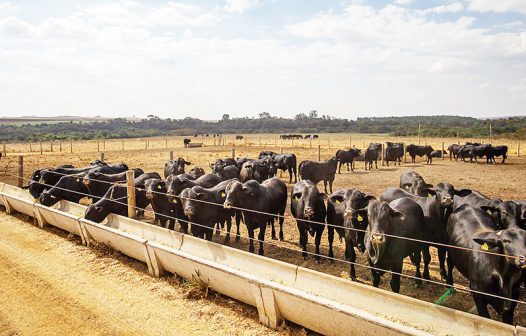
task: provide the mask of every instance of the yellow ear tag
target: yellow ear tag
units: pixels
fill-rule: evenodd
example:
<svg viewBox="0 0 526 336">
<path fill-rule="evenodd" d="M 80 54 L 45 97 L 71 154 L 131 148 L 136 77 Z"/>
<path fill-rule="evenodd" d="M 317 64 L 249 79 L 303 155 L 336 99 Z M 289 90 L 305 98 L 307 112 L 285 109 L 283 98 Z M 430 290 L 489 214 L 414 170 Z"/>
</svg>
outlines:
<svg viewBox="0 0 526 336">
<path fill-rule="evenodd" d="M 80 182 L 80 178 L 77 178 L 76 181 L 77 183 Z"/>
<path fill-rule="evenodd" d="M 161 190 L 162 188 L 160 184 L 159 186 L 158 184 L 157 189 Z"/>
<path fill-rule="evenodd" d="M 486 212 L 490 215 L 492 215 L 492 211 L 488 209 Z"/>
<path fill-rule="evenodd" d="M 485 244 L 481 245 L 481 249 L 485 251 L 488 251 L 489 249 L 488 245 L 486 244 L 488 243 L 483 243 Z"/>
<path fill-rule="evenodd" d="M 226 193 L 225 192 L 221 192 L 221 194 L 220 194 L 222 198 L 226 197 Z"/>
<path fill-rule="evenodd" d="M 430 198 L 434 196 L 430 193 L 428 193 L 428 198 Z"/>
<path fill-rule="evenodd" d="M 364 221 L 363 220 L 363 217 L 362 216 L 358 214 L 357 216 L 357 220 L 360 222 Z"/>
<path fill-rule="evenodd" d="M 294 196 L 293 199 L 295 201 L 296 201 L 300 198 L 298 196 Z"/>
<path fill-rule="evenodd" d="M 409 189 L 409 186 L 407 185 L 406 184 L 405 189 Z"/>
<path fill-rule="evenodd" d="M 342 202 L 340 200 L 336 199 L 335 202 L 336 204 L 340 204 Z"/>
</svg>

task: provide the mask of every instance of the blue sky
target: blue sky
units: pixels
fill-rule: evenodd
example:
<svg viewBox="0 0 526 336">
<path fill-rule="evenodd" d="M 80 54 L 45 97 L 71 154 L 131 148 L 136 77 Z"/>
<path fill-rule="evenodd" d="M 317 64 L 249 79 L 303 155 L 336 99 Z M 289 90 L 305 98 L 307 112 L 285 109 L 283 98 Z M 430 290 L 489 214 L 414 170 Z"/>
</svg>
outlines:
<svg viewBox="0 0 526 336">
<path fill-rule="evenodd" d="M 315 109 L 320 113 L 341 117 L 450 114 L 483 117 L 526 115 L 526 0 L 441 0 L 343 1 L 299 0 L 151 1 L 24 0 L 7 2 L 0 0 L 0 116 L 21 116 L 26 115 L 143 116 L 154 114 L 163 117 L 179 118 L 190 116 L 215 120 L 225 113 L 235 116 L 254 116 L 263 111 L 279 116 L 289 116 Z"/>
</svg>

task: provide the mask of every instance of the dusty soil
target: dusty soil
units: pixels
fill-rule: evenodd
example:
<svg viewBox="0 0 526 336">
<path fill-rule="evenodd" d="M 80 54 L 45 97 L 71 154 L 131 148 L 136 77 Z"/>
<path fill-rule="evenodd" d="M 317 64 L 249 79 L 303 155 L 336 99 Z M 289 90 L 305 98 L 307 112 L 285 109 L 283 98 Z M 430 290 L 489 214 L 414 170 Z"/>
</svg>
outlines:
<svg viewBox="0 0 526 336">
<path fill-rule="evenodd" d="M 90 249 L 81 245 L 79 239 L 54 228 L 42 230 L 19 218 L 0 213 L 0 229 L 2 233 L 0 244 L 0 335 L 142 335 L 146 334 L 169 335 L 209 335 L 214 333 L 236 335 L 275 335 L 279 334 L 304 335 L 305 331 L 294 325 L 292 330 L 286 326 L 279 333 L 266 328 L 258 322 L 257 311 L 253 308 L 214 293 L 209 293 L 206 299 L 202 291 L 196 290 L 193 285 L 171 276 L 159 279 L 148 276 L 145 265 L 106 248 Z"/>
<path fill-rule="evenodd" d="M 210 319 L 214 311 L 228 310 L 225 314 L 237 321 L 236 326 L 231 329 L 225 329 L 225 333 L 271 333 L 259 325 L 254 310 L 238 303 L 231 305 L 211 300 L 191 302 L 187 308 L 184 301 L 173 303 L 171 298 L 181 299 L 181 283 L 173 283 L 166 279 L 158 280 L 148 277 L 135 262 L 128 260 L 124 262 L 101 255 L 91 255 L 85 248 L 59 238 L 55 245 L 72 244 L 68 248 L 82 250 L 89 261 L 80 261 L 80 267 L 72 266 L 79 271 L 62 279 L 92 285 L 89 292 L 90 310 L 106 309 L 107 296 L 110 292 L 109 284 L 123 284 L 110 290 L 120 289 L 125 296 L 130 292 L 150 291 L 150 295 L 142 296 L 132 295 L 136 301 L 126 301 L 124 309 L 111 310 L 112 314 L 118 314 L 118 320 L 138 319 L 138 323 L 132 322 L 114 323 L 96 320 L 94 330 L 98 330 L 97 323 L 105 328 L 114 325 L 129 327 L 130 333 L 146 324 L 142 314 L 129 314 L 135 306 L 142 310 L 151 296 L 152 288 L 162 287 L 161 293 L 167 288 L 177 294 L 153 296 L 158 302 L 159 312 L 162 316 L 169 311 L 175 313 L 170 316 L 179 316 L 188 310 L 189 325 L 183 325 L 181 330 L 190 330 L 193 323 L 203 330 L 193 332 L 211 333 L 217 323 L 202 323 L 205 319 Z M 379 166 L 378 170 L 364 171 L 362 162 L 356 162 L 356 172 L 348 172 L 342 168 L 342 175 L 337 175 L 333 189 L 354 187 L 377 196 L 388 186 L 397 186 L 400 174 L 407 170 L 418 171 L 430 184 L 447 181 L 459 188 L 473 188 L 491 197 L 499 197 L 503 199 L 526 199 L 523 183 L 526 179 L 525 158 L 517 158 L 512 154 L 505 165 L 471 164 L 438 159 L 430 166 L 424 164 L 422 159 L 415 164 L 406 163 L 401 166 Z M 135 149 L 145 144 L 139 140 L 128 140 L 140 145 L 121 151 L 121 141 L 112 141 L 117 148 L 113 151 L 107 142 L 106 158 L 108 162 L 125 162 L 131 167 L 140 167 L 147 171 L 162 172 L 169 150 L 174 150 L 174 157 L 182 156 L 193 163 L 190 167 L 200 166 L 209 172 L 208 163 L 231 155 L 231 146 L 212 146 L 184 149 L 181 141 L 169 143 L 170 148 L 165 149 L 165 139 L 150 140 L 149 150 Z M 295 222 L 286 210 L 285 242 L 271 240 L 269 229 L 264 241 L 268 242 L 265 251 L 267 256 L 311 268 L 347 279 L 348 264 L 340 261 L 332 262 L 323 259 L 319 265 L 310 258 L 304 261 L 299 252 L 298 236 Z M 24 177 L 28 177 L 35 168 L 67 163 L 82 166 L 99 157 L 96 144 L 87 141 L 84 147 L 77 143 L 74 147 L 79 153 L 33 153 L 25 156 Z M 431 302 L 435 301 L 447 290 L 443 285 L 425 284 L 420 288 L 415 287 L 414 280 L 403 278 L 400 293 Z M 274 150 L 278 152 L 280 143 L 274 136 L 262 135 L 263 146 L 259 147 L 259 137 L 252 137 L 252 146 L 236 146 L 236 157 L 255 157 L 262 150 Z M 25 224 L 20 226 L 19 235 L 6 236 L 0 246 L 16 244 L 23 248 L 16 255 L 25 255 L 34 251 L 41 243 L 25 238 L 24 231 L 37 229 Z M 321 158 L 325 159 L 334 155 L 336 149 L 349 147 L 349 135 L 331 135 L 331 149 L 322 134 Z M 283 152 L 294 152 L 298 157 L 298 162 L 306 159 L 315 160 L 317 156 L 317 144 L 304 141 L 299 144 L 304 147 L 284 147 Z M 444 302 L 447 306 L 468 312 L 474 306 L 470 295 L 458 292 Z M 16 157 L 8 156 L 0 161 L 0 181 L 14 183 Z M 29 314 L 23 313 L 26 303 L 7 311 L 19 311 L 21 320 L 15 321 L 9 320 L 13 328 L 21 328 L 33 314 L 40 315 L 43 309 L 37 309 Z M 37 258 L 37 264 L 29 266 L 32 279 L 39 279 L 41 271 L 44 276 L 48 269 L 53 269 L 53 260 L 43 262 Z M 356 147 L 363 148 L 362 142 L 400 140 L 379 136 L 361 138 L 352 134 Z M 371 284 L 369 269 L 357 266 L 358 281 Z M 521 305 L 517 310 L 515 321 L 521 325 L 526 325 L 525 306 Z M 87 265 L 102 262 L 104 266 L 95 269 L 104 271 L 83 275 Z M 435 256 L 431 266 L 431 276 L 433 280 L 441 282 Z M 335 239 L 335 258 L 344 259 L 343 244 Z M 444 141 L 446 146 L 455 141 L 440 139 L 424 139 L 438 149 Z M 176 318 L 168 322 L 149 321 L 158 327 L 188 321 Z M 240 242 L 231 242 L 231 246 L 248 250 L 248 240 L 242 238 Z M 80 328 L 72 315 L 61 327 Z M 207 304 L 211 306 L 209 315 L 190 310 L 200 305 L 204 311 Z M 3 266 L 4 276 L 16 276 L 29 271 L 9 271 Z M 414 269 L 407 260 L 403 273 L 414 275 Z M 56 300 L 65 309 L 78 306 L 67 301 Z M 467 282 L 458 272 L 455 276 L 455 282 L 467 286 Z M 389 290 L 389 275 L 384 275 L 381 287 Z M 327 255 L 327 239 L 325 233 L 322 242 L 322 254 Z M 510 139 L 493 142 L 508 144 L 512 152 L 516 149 Z M 357 263 L 367 264 L 364 255 L 358 255 Z M 14 258 L 1 258 L 3 263 L 13 262 Z M 312 238 L 309 238 L 309 251 L 313 251 Z M 222 242 L 224 238 L 215 236 L 213 241 Z M 72 252 L 72 260 L 77 261 L 77 252 Z M 288 173 L 283 173 L 283 179 L 288 182 Z M 248 232 L 242 227 L 241 235 L 246 236 Z M 113 281 L 100 280 L 109 275 Z M 8 295 L 12 302 L 18 294 Z M 7 320 L 3 312 L 0 319 Z M 63 270 L 60 263 L 54 266 Z M 230 325 L 232 322 L 225 322 L 222 326 Z M 112 305 L 122 301 L 110 301 Z M 53 235 L 45 233 L 47 239 Z M 59 309 L 56 302 L 52 307 Z M 121 329 L 115 327 L 115 334 Z M 88 329 L 92 324 L 83 326 Z M 49 328 L 56 326 L 52 322 Z M 45 289 L 51 285 L 43 285 Z M 236 143 L 243 145 L 243 141 Z"/>
</svg>

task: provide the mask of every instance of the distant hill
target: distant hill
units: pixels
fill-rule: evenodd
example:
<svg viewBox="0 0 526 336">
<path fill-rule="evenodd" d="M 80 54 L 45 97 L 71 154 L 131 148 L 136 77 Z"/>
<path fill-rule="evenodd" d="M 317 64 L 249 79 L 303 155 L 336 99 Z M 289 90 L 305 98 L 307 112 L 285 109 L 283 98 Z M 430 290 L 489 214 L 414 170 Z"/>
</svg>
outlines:
<svg viewBox="0 0 526 336">
<path fill-rule="evenodd" d="M 202 120 L 194 118 L 174 119 L 161 119 L 152 115 L 145 119 L 118 119 L 66 117 L 46 118 L 29 117 L 25 118 L 0 118 L 0 141 L 14 142 L 19 141 L 60 140 L 84 140 L 106 138 L 122 138 L 170 135 L 193 135 L 199 133 L 221 134 L 272 133 L 301 133 L 305 134 L 320 133 L 381 133 L 402 136 L 417 134 L 420 123 L 422 136 L 449 137 L 486 137 L 489 133 L 489 124 L 491 123 L 494 137 L 526 139 L 526 117 L 514 117 L 491 119 L 481 119 L 457 116 L 443 116 L 371 117 L 352 120 L 342 119 L 325 116 L 319 117 L 316 111 L 312 111 L 308 114 L 301 113 L 290 119 L 273 117 L 264 111 L 259 118 L 230 118 L 227 114 L 219 121 Z"/>
</svg>

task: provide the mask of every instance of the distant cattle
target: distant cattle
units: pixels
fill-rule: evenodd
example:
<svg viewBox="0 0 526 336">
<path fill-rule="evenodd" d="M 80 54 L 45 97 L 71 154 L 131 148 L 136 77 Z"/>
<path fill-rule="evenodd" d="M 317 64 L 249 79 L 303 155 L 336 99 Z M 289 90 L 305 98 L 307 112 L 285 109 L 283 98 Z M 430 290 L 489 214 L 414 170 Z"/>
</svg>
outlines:
<svg viewBox="0 0 526 336">
<path fill-rule="evenodd" d="M 372 165 L 374 161 L 375 164 L 375 168 L 378 169 L 378 167 L 377 163 L 378 159 L 381 155 L 381 151 L 382 145 L 378 143 L 370 143 L 368 147 L 365 151 L 364 156 L 365 170 L 370 169 L 368 170 L 372 170 Z"/>
<path fill-rule="evenodd" d="M 435 150 L 431 152 L 430 156 L 433 158 L 441 158 L 449 153 L 446 152 L 448 151 L 443 150 Z"/>
<path fill-rule="evenodd" d="M 388 166 L 389 166 L 389 162 L 392 161 L 396 164 L 397 162 L 400 166 L 404 153 L 404 144 L 402 143 L 398 143 L 386 142 L 385 155 L 384 159 L 387 165 Z"/>
<path fill-rule="evenodd" d="M 451 160 L 454 158 L 456 162 L 459 157 L 459 152 L 463 146 L 462 146 L 458 144 L 451 144 L 448 148 L 450 159 Z"/>
<path fill-rule="evenodd" d="M 301 179 L 305 179 L 309 180 L 315 184 L 323 180 L 324 184 L 325 193 L 327 193 L 327 182 L 329 185 L 329 189 L 332 194 L 332 185 L 334 180 L 338 162 L 336 158 L 333 157 L 328 160 L 323 162 L 317 162 L 306 160 L 301 162 L 299 166 L 299 172 Z"/>
<path fill-rule="evenodd" d="M 348 150 L 338 150 L 335 155 L 335 156 L 339 163 L 338 170 L 338 174 L 342 173 L 341 172 L 341 166 L 344 164 L 348 165 L 347 166 L 347 171 L 349 171 L 349 166 L 351 171 L 354 171 L 354 159 L 360 155 L 362 150 L 358 149 L 350 149 Z"/>
<path fill-rule="evenodd" d="M 191 141 L 191 139 L 187 138 L 186 137 L 183 141 L 183 143 L 185 148 L 189 146 L 188 145 Z"/>
<path fill-rule="evenodd" d="M 292 153 L 286 153 L 278 154 L 274 152 L 270 151 L 264 151 L 259 154 L 258 158 L 262 159 L 268 156 L 271 157 L 276 165 L 276 169 L 279 169 L 283 171 L 288 171 L 289 175 L 289 183 L 292 183 L 292 177 L 294 173 L 294 182 L 297 182 L 297 162 L 296 155 Z"/>
<path fill-rule="evenodd" d="M 406 151 L 409 155 L 411 158 L 411 162 L 414 163 L 416 162 L 416 156 L 423 157 L 421 156 L 426 156 L 426 161 L 427 165 L 432 163 L 432 159 L 431 154 L 432 153 L 434 149 L 430 146 L 422 146 L 411 144 L 406 147 Z"/>
<path fill-rule="evenodd" d="M 418 196 L 425 197 L 427 196 L 426 189 L 433 188 L 433 185 L 426 183 L 421 175 L 412 171 L 408 171 L 401 174 L 399 185 L 400 188 L 404 189 L 410 193 Z"/>
<path fill-rule="evenodd" d="M 508 147 L 504 145 L 502 146 L 494 146 L 492 149 L 492 160 L 495 164 L 495 157 L 497 157 L 502 156 L 502 160 L 501 163 L 504 164 L 507 158 Z"/>
<path fill-rule="evenodd" d="M 245 137 L 241 135 L 236 135 L 236 140 L 241 140 Z"/>
</svg>

